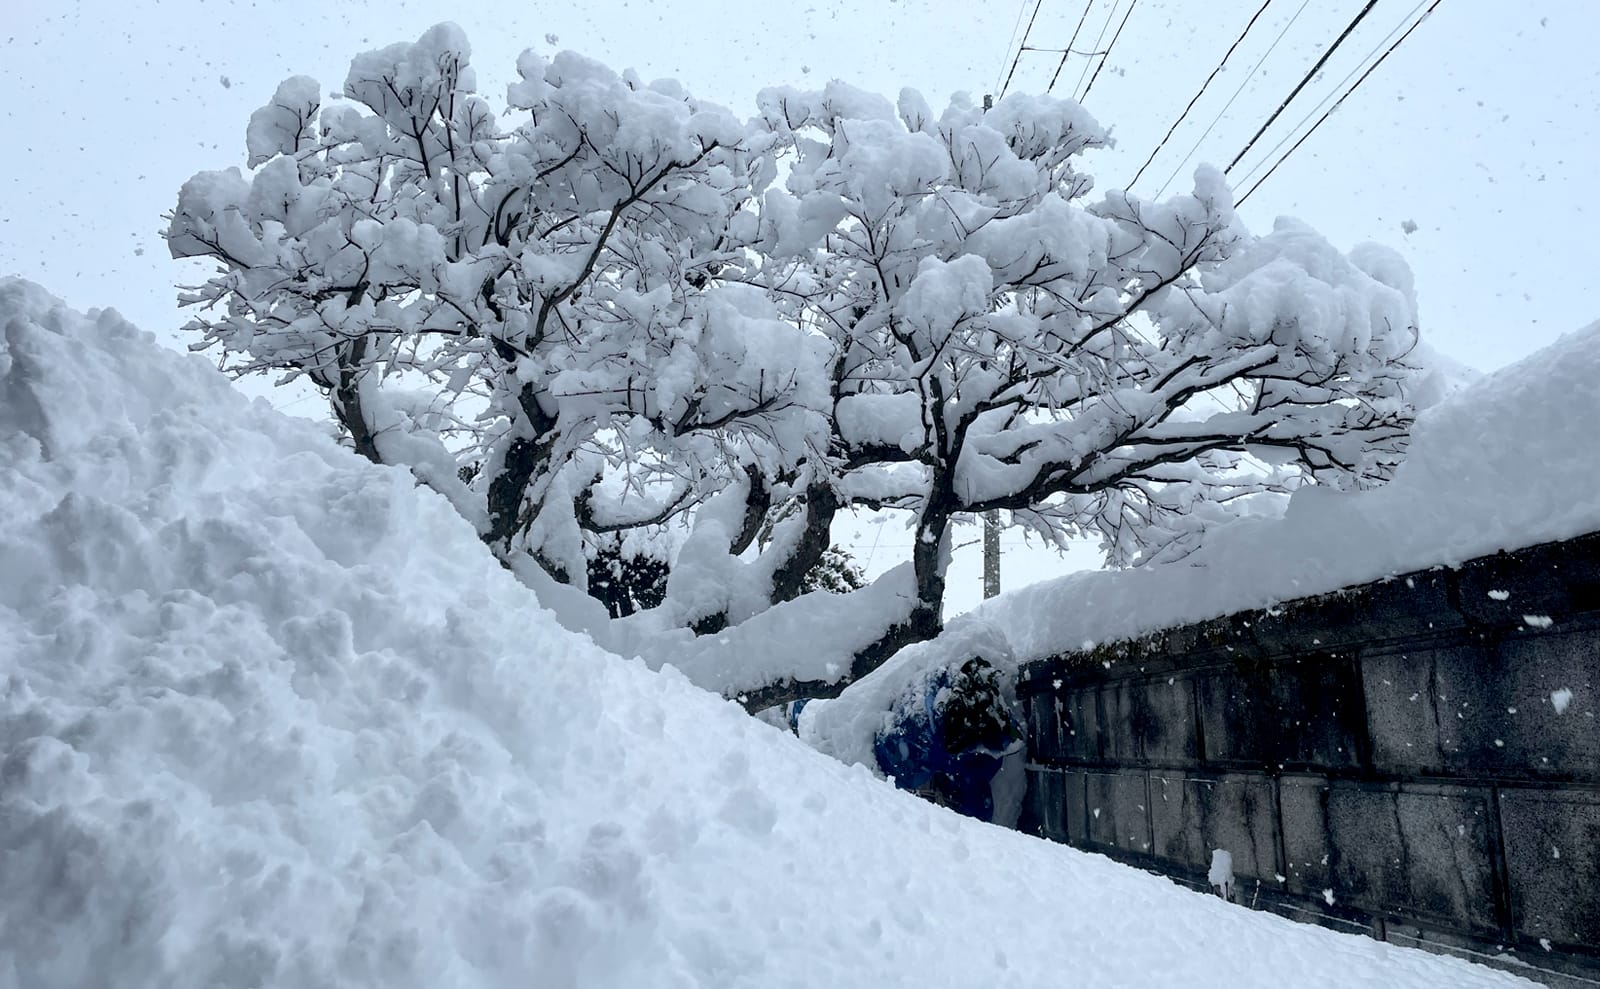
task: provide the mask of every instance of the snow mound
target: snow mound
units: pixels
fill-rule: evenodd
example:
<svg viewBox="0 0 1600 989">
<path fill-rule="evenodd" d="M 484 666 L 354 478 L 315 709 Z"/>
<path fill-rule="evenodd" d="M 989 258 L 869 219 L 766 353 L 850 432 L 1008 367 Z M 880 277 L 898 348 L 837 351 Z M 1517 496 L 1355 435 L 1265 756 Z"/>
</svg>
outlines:
<svg viewBox="0 0 1600 989">
<path fill-rule="evenodd" d="M 1086 984 L 1491 986 L 1517 981 L 1501 973 L 1248 912 L 1103 860 L 956 817 L 812 751 L 675 676 L 614 657 L 567 631 L 481 548 L 470 526 L 404 471 L 368 466 L 313 426 L 245 401 L 199 359 L 167 353 L 111 311 L 77 315 L 35 286 L 0 280 L 0 890 L 0 988 L 51 987 L 946 986 Z"/>
<path fill-rule="evenodd" d="M 1410 450 L 1390 483 L 1375 490 L 1345 492 L 1310 486 L 1294 493 L 1283 516 L 1243 518 L 1211 532 L 1199 550 L 1175 563 L 1132 570 L 1079 572 L 1009 592 L 952 621 L 942 639 L 906 650 L 833 701 L 809 706 L 801 729 L 818 747 L 848 761 L 870 763 L 871 739 L 896 695 L 927 667 L 961 661 L 975 651 L 1010 656 L 1012 668 L 1034 660 L 1437 566 L 1458 565 L 1475 557 L 1600 531 L 1600 444 L 1593 424 L 1600 420 L 1600 326 L 1599 321 L 1486 378 L 1450 364 L 1425 381 L 1429 406 L 1417 418 Z M 970 641 L 981 634 L 992 644 L 975 646 Z"/>
<path fill-rule="evenodd" d="M 909 561 L 889 571 L 865 587 L 843 594 L 817 590 L 763 611 L 714 635 L 696 635 L 688 629 L 659 627 L 657 616 L 646 613 L 619 620 L 595 635 L 596 641 L 622 656 L 640 656 L 654 670 L 670 665 L 697 686 L 731 698 L 789 679 L 833 684 L 850 673 L 851 657 L 870 646 L 892 625 L 906 621 L 915 603 L 914 577 Z"/>
</svg>

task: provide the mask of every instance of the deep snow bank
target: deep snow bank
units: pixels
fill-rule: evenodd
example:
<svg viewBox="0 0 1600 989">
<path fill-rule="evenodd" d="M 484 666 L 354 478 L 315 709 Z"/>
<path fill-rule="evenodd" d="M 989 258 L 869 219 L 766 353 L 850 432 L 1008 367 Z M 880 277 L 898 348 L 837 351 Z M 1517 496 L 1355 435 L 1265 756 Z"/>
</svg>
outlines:
<svg viewBox="0 0 1600 989">
<path fill-rule="evenodd" d="M 898 694 L 930 668 L 966 658 L 974 649 L 1010 667 L 1065 652 L 1360 584 L 1390 576 L 1600 530 L 1600 323 L 1596 323 L 1497 373 L 1455 391 L 1419 415 L 1407 458 L 1388 485 L 1349 494 L 1313 487 L 1294 493 L 1282 518 L 1243 518 L 1209 534 L 1201 549 L 1177 563 L 1135 570 L 1080 572 L 1006 593 L 953 620 L 942 639 L 903 651 L 834 701 L 809 706 L 801 729 L 818 747 L 848 761 L 870 762 L 871 739 Z M 1441 392 L 1438 381 L 1423 386 Z"/>
<path fill-rule="evenodd" d="M 0 281 L 0 915 L 0 987 L 626 986 L 1497 985 L 1513 981 L 1498 973 L 1248 912 L 1098 859 L 956 817 L 809 750 L 674 676 L 654 674 L 567 632 L 484 553 L 469 526 L 401 471 L 372 468 L 334 445 L 314 426 L 247 403 L 199 360 L 166 353 L 111 312 L 82 318 L 26 282 Z"/>
</svg>

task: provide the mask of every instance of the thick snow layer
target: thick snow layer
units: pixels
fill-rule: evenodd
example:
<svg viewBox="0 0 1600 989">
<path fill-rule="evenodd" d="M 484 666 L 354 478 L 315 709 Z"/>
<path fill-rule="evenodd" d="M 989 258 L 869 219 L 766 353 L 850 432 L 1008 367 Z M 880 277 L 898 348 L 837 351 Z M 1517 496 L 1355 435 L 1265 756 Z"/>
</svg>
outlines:
<svg viewBox="0 0 1600 989">
<path fill-rule="evenodd" d="M 199 360 L 164 352 L 112 312 L 75 315 L 32 284 L 0 281 L 0 911 L 0 987 L 116 987 L 869 986 L 1489 986 L 1515 983 L 1505 974 L 1250 912 L 1091 856 L 972 822 L 893 790 L 864 770 L 830 760 L 677 677 L 617 658 L 566 630 L 481 548 L 470 525 L 401 470 L 375 468 L 336 446 L 318 428 L 246 402 Z"/>
<path fill-rule="evenodd" d="M 658 616 L 648 613 L 617 620 L 594 634 L 595 640 L 619 655 L 641 657 L 654 670 L 670 665 L 696 685 L 729 698 L 791 678 L 802 681 L 836 682 L 847 675 L 852 657 L 878 639 L 892 625 L 906 621 L 915 602 L 914 576 L 908 562 L 879 577 L 873 584 L 843 595 L 820 590 L 764 611 L 715 635 L 698 636 L 688 629 L 660 627 Z"/>
<path fill-rule="evenodd" d="M 641 659 L 651 670 L 674 669 L 696 686 L 731 699 L 789 679 L 833 683 L 849 675 L 852 657 L 878 639 L 888 628 L 907 619 L 915 602 L 912 568 L 907 562 L 885 573 L 869 585 L 844 595 L 818 590 L 759 613 L 716 634 L 698 635 L 673 620 L 675 616 L 667 608 L 645 611 L 613 620 L 599 601 L 572 587 L 556 583 L 544 570 L 530 563 L 519 574 L 565 629 L 586 635 L 601 648 L 619 656 Z M 726 579 L 749 580 L 740 570 L 745 564 L 724 554 Z"/>
<path fill-rule="evenodd" d="M 802 728 L 817 746 L 849 761 L 870 762 L 871 738 L 902 689 L 931 665 L 962 661 L 973 651 L 1016 665 L 1050 656 L 1436 566 L 1456 565 L 1482 555 L 1600 531 L 1600 323 L 1596 323 L 1509 367 L 1454 390 L 1448 379 L 1467 376 L 1458 368 L 1424 379 L 1433 405 L 1419 415 L 1407 459 L 1385 487 L 1354 493 L 1309 486 L 1294 493 L 1282 517 L 1242 519 L 1208 534 L 1203 547 L 1179 562 L 1134 570 L 1079 572 L 1004 594 L 953 620 L 943 639 L 906 650 L 833 701 L 808 707 Z"/>
</svg>

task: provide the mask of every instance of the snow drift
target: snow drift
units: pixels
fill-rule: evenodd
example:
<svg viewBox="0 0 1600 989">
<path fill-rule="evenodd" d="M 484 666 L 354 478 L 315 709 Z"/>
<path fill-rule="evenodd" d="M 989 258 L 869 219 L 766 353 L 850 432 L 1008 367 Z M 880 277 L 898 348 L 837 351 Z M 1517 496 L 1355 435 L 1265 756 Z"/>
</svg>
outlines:
<svg viewBox="0 0 1600 989">
<path fill-rule="evenodd" d="M 909 648 L 833 701 L 809 705 L 800 728 L 818 747 L 848 761 L 871 764 L 871 740 L 897 695 L 930 669 L 960 661 L 976 652 L 1013 669 L 1027 662 L 1428 568 L 1456 565 L 1479 556 L 1600 531 L 1600 444 L 1593 425 L 1600 420 L 1600 327 L 1599 321 L 1496 373 L 1452 392 L 1436 375 L 1421 382 L 1431 406 L 1418 416 L 1407 458 L 1387 485 L 1354 493 L 1309 486 L 1294 493 L 1283 516 L 1244 518 L 1211 531 L 1201 548 L 1177 563 L 1120 571 L 1084 571 L 1009 592 L 952 621 L 941 639 Z M 1449 363 L 1430 354 L 1434 366 Z"/>
<path fill-rule="evenodd" d="M 201 361 L 163 351 L 110 310 L 79 316 L 30 283 L 0 281 L 0 896 L 0 987 L 635 986 L 1327 985 L 1488 986 L 1515 982 L 1503 974 L 1238 909 L 1100 859 L 958 818 L 810 750 L 677 677 L 614 657 L 559 627 L 529 592 L 495 564 L 465 521 L 403 471 L 369 466 L 312 425 L 247 402 Z"/>
</svg>

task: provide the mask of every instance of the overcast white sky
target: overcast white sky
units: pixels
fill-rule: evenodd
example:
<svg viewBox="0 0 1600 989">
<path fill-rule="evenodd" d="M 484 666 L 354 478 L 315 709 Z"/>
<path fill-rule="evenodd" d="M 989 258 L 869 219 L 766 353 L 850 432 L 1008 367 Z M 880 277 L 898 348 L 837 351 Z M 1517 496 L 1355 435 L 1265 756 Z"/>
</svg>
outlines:
<svg viewBox="0 0 1600 989">
<path fill-rule="evenodd" d="M 336 89 L 356 52 L 415 37 L 437 20 L 454 19 L 469 32 L 481 88 L 499 100 L 521 48 L 572 48 L 648 77 L 675 76 L 694 92 L 748 114 L 758 88 L 773 84 L 818 85 L 833 77 L 892 95 L 905 85 L 922 90 L 936 105 L 952 91 L 991 92 L 1011 59 L 1018 16 L 1031 13 L 1035 0 L 885 0 L 747 4 L 600 0 L 575 3 L 318 0 L 14 0 L 0 6 L 0 110 L 9 150 L 0 163 L 0 273 L 28 276 L 80 307 L 114 306 L 144 327 L 177 340 L 173 281 L 183 276 L 156 233 L 183 180 L 197 170 L 243 164 L 244 122 L 287 74 L 308 74 Z M 1400 249 L 1416 272 L 1425 337 L 1436 347 L 1486 371 L 1503 365 L 1600 316 L 1600 304 L 1586 291 L 1600 267 L 1593 179 L 1600 154 L 1600 5 L 1588 0 L 1444 0 L 1438 10 L 1242 208 L 1248 223 L 1264 231 L 1278 214 L 1298 215 L 1342 246 L 1375 239 Z M 1135 6 L 1086 103 L 1119 141 L 1090 166 L 1102 187 L 1124 186 L 1260 4 L 1258 0 L 1133 0 Z M 1173 187 L 1182 187 L 1195 160 L 1226 164 L 1366 0 L 1276 0 L 1134 191 L 1152 195 L 1199 142 Z M 1379 0 L 1372 13 L 1234 174 L 1243 174 L 1417 7 L 1416 0 Z M 1083 0 L 1043 0 L 1030 45 L 1063 48 L 1085 7 Z M 862 525 L 852 539 L 875 571 L 907 554 L 908 536 L 891 526 Z M 1092 0 L 1078 49 L 1109 41 L 1131 0 Z M 1043 90 L 1060 56 L 1029 53 L 1020 64 L 1012 88 Z M 1059 562 L 1007 549 L 1008 584 L 1061 568 Z M 977 591 L 971 550 L 958 559 L 952 585 Z M 1087 60 L 1073 58 L 1061 73 L 1057 94 L 1071 94 Z M 1224 105 L 1286 25 L 1287 31 L 1219 120 Z"/>
</svg>

